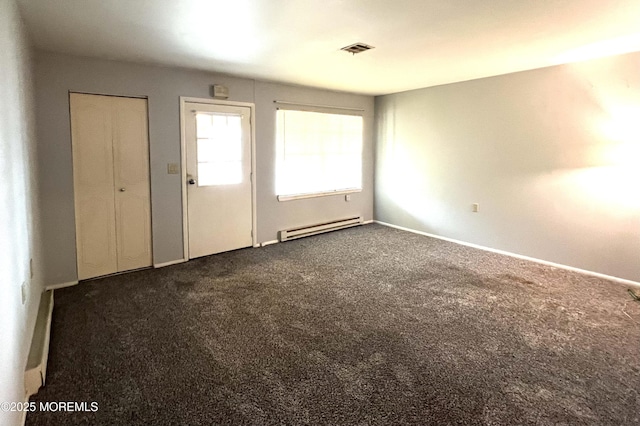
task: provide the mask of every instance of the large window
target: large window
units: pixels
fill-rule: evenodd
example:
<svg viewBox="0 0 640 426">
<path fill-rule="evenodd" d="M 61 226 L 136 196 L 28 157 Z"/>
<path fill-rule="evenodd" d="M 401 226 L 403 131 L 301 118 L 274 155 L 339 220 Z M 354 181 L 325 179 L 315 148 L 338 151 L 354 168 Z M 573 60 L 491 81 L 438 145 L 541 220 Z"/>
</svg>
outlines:
<svg viewBox="0 0 640 426">
<path fill-rule="evenodd" d="M 356 191 L 362 189 L 362 145 L 363 121 L 361 116 L 279 109 L 277 113 L 276 193 L 281 201 L 299 197 L 329 194 L 342 191 Z"/>
</svg>

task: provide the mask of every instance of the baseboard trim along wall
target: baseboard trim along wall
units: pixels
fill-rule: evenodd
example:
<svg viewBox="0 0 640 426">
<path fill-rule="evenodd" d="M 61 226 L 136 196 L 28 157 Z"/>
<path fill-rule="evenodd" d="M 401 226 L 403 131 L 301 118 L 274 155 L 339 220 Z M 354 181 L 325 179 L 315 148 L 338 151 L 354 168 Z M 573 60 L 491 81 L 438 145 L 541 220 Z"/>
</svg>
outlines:
<svg viewBox="0 0 640 426">
<path fill-rule="evenodd" d="M 261 247 L 263 247 L 274 244 L 279 243 L 279 241 L 277 240 L 269 240 L 271 241 L 267 241 L 260 244 Z"/>
<path fill-rule="evenodd" d="M 155 264 L 153 266 L 155 269 L 169 266 L 186 262 L 188 260 L 184 259 L 179 259 L 177 260 L 166 262 Z"/>
<path fill-rule="evenodd" d="M 618 283 L 640 287 L 640 282 L 634 281 L 612 276 L 557 263 L 518 254 L 497 249 L 487 247 L 450 238 L 437 235 L 400 226 L 380 221 L 374 220 L 374 222 L 382 225 L 401 230 L 454 243 L 482 250 L 504 255 L 541 264 L 575 272 L 594 277 L 610 280 Z"/>
<path fill-rule="evenodd" d="M 80 282 L 76 281 L 72 281 L 68 282 L 55 284 L 49 285 L 45 287 L 45 291 L 54 290 L 72 286 L 76 285 Z"/>
<path fill-rule="evenodd" d="M 47 290 L 42 294 L 39 307 L 28 357 L 25 372 L 24 383 L 27 400 L 32 395 L 37 393 L 40 388 L 45 384 L 48 357 L 52 316 L 54 301 L 52 290 Z"/>
</svg>

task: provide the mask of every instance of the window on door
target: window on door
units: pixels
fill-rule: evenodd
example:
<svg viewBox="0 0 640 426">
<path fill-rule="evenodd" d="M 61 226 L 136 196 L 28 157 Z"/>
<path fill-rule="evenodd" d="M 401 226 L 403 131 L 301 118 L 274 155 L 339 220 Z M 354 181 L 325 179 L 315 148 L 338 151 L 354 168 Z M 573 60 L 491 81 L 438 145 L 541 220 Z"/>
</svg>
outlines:
<svg viewBox="0 0 640 426">
<path fill-rule="evenodd" d="M 196 114 L 197 164 L 198 186 L 209 186 L 238 184 L 242 182 L 242 116 L 232 114 L 206 113 L 200 112 Z"/>
<path fill-rule="evenodd" d="M 362 116 L 279 109 L 277 113 L 276 148 L 276 193 L 280 201 L 302 197 L 318 195 L 329 195 L 336 192 L 362 190 L 362 157 L 363 121 Z"/>
</svg>

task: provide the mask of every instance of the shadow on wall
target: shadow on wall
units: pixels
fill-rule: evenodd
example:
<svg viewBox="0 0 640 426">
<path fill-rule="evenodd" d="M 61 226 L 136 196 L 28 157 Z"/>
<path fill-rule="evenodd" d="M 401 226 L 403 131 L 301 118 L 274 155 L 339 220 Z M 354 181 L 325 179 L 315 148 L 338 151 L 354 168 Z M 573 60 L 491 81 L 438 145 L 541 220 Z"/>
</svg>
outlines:
<svg viewBox="0 0 640 426">
<path fill-rule="evenodd" d="M 637 256 L 640 251 L 640 85 L 640 71 L 636 54 L 525 72 L 383 96 L 377 99 L 376 219 L 431 233 L 633 280 L 640 280 Z M 480 203 L 480 214 L 471 213 L 472 203 Z"/>
<path fill-rule="evenodd" d="M 597 106 L 592 117 L 582 123 L 587 132 L 593 135 L 592 143 L 584 147 L 578 154 L 581 158 L 580 163 L 554 171 L 555 176 L 545 177 L 539 180 L 540 186 L 555 186 L 588 205 L 603 205 L 618 216 L 637 215 L 640 211 L 640 192 L 637 187 L 640 180 L 640 93 L 637 87 L 633 88 L 628 80 L 619 81 L 602 78 L 597 86 L 591 83 L 586 75 L 589 70 L 577 65 L 570 68 L 573 72 L 576 79 L 584 80 L 590 87 L 592 95 L 590 104 Z"/>
</svg>

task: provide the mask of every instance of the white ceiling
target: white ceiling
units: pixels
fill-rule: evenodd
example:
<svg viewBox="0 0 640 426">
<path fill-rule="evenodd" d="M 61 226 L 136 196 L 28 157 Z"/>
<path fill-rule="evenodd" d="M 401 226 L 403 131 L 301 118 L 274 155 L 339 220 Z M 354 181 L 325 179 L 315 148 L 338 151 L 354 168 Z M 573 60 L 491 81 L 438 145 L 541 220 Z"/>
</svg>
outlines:
<svg viewBox="0 0 640 426">
<path fill-rule="evenodd" d="M 35 47 L 45 50 L 88 56 L 199 69 L 256 78 L 376 95 L 531 69 L 593 57 L 640 50 L 640 0 L 17 0 Z M 353 56 L 339 49 L 356 41 L 372 45 L 375 49 Z"/>
</svg>

